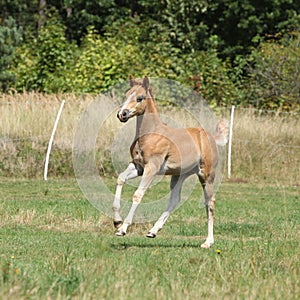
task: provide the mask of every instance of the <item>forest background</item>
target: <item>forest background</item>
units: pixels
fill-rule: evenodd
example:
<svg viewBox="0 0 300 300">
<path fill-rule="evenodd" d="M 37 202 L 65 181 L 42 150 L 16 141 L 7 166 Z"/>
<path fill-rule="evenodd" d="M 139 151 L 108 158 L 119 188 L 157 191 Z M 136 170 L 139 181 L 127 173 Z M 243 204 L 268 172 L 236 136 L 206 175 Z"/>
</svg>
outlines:
<svg viewBox="0 0 300 300">
<path fill-rule="evenodd" d="M 144 76 L 169 78 L 193 87 L 213 106 L 223 106 L 236 105 L 263 109 L 300 111 L 300 0 L 193 0 L 189 1 L 175 0 L 170 1 L 166 0 L 106 0 L 102 1 L 88 0 L 0 0 L 0 90 L 4 93 L 20 93 L 26 91 L 35 91 L 48 94 L 55 93 L 97 93 L 105 91 L 119 82 L 126 80 L 131 73 L 138 77 Z"/>
</svg>

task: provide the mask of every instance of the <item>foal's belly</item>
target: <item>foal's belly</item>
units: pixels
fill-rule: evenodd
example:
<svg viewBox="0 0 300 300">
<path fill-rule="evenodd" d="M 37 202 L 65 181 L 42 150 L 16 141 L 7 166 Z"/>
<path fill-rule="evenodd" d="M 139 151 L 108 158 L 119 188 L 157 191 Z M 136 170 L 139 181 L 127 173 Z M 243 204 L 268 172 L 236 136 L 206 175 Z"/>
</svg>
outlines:
<svg viewBox="0 0 300 300">
<path fill-rule="evenodd" d="M 188 173 L 198 173 L 199 171 L 200 166 L 199 165 L 199 160 L 191 161 L 187 163 L 169 162 L 167 159 L 162 165 L 158 173 L 160 175 L 180 175 Z"/>
</svg>

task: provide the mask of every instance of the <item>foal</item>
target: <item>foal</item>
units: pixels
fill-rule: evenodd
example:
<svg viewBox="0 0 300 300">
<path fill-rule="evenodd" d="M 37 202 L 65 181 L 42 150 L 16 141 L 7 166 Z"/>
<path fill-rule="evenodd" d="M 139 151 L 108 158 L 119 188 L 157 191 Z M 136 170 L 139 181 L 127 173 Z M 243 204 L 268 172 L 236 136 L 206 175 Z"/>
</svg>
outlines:
<svg viewBox="0 0 300 300">
<path fill-rule="evenodd" d="M 147 237 L 154 238 L 163 226 L 170 214 L 175 208 L 180 201 L 180 196 L 183 182 L 188 177 L 193 174 L 197 175 L 204 191 L 205 202 L 208 221 L 208 235 L 205 242 L 200 246 L 203 248 L 208 248 L 212 246 L 214 242 L 213 231 L 213 224 L 215 200 L 213 192 L 213 186 L 218 158 L 218 153 L 217 144 L 221 145 L 225 145 L 227 141 L 227 128 L 224 121 L 218 123 L 216 136 L 212 136 L 202 128 L 171 128 L 164 124 L 159 117 L 156 104 L 149 85 L 148 77 L 145 77 L 142 82 L 136 81 L 131 74 L 130 79 L 131 88 L 126 94 L 126 100 L 117 115 L 121 122 L 126 122 L 131 118 L 137 116 L 136 133 L 134 141 L 130 148 L 132 159 L 126 170 L 119 175 L 117 183 L 115 198 L 113 203 L 114 221 L 114 226 L 118 229 L 115 235 L 122 236 L 126 234 L 128 226 L 132 224 L 135 211 L 142 199 L 146 191 L 157 174 L 172 175 L 170 186 L 171 192 L 169 202 L 166 210 L 160 217 L 148 233 Z M 123 222 L 119 213 L 122 188 L 126 181 L 138 176 L 142 176 L 139 186 L 133 196 L 133 202 L 129 213 Z"/>
</svg>

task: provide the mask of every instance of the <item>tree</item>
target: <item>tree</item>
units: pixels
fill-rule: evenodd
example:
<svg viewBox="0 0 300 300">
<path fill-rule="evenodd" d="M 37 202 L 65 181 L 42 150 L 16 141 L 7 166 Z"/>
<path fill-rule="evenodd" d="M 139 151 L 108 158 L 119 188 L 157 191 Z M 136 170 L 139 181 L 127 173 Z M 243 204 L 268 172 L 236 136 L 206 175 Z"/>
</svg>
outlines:
<svg viewBox="0 0 300 300">
<path fill-rule="evenodd" d="M 6 18 L 2 25 L 0 22 L 0 90 L 5 91 L 11 86 L 15 79 L 15 77 L 10 70 L 10 65 L 14 57 L 15 49 L 21 39 L 21 29 L 17 28 L 15 20 L 11 17 Z"/>
<path fill-rule="evenodd" d="M 39 12 L 38 27 L 39 29 L 44 26 L 46 19 L 46 15 L 47 1 L 45 0 L 40 0 L 39 3 Z"/>
<path fill-rule="evenodd" d="M 209 36 L 214 35 L 218 36 L 219 40 L 219 45 L 218 50 L 223 58 L 229 57 L 233 60 L 236 55 L 242 55 L 249 54 L 252 50 L 255 47 L 269 35 L 273 36 L 278 33 L 283 33 L 300 28 L 300 1 L 296 0 L 208 0 L 208 5 L 207 10 L 203 15 L 203 21 L 206 25 L 209 31 Z"/>
<path fill-rule="evenodd" d="M 14 19 L 18 28 L 22 28 L 22 40 L 25 41 L 32 38 L 32 36 L 36 35 L 37 33 L 38 14 L 39 0 L 9 0 L 11 1 L 4 0 L 0 0 L 0 8 L 1 6 L 0 14 L 0 18 L 2 21 L 6 19 L 10 16 Z"/>
</svg>

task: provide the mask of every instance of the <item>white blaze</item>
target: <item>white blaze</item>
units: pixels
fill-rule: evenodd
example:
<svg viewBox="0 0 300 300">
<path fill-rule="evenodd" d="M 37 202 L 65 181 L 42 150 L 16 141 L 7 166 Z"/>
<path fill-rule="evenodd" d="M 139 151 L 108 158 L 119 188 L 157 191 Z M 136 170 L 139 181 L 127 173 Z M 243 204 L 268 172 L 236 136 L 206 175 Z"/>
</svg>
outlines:
<svg viewBox="0 0 300 300">
<path fill-rule="evenodd" d="M 129 95 L 129 96 L 124 103 L 121 109 L 121 113 L 124 109 L 126 109 L 127 106 L 135 95 L 136 95 L 136 92 L 133 92 L 133 93 Z"/>
</svg>

